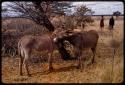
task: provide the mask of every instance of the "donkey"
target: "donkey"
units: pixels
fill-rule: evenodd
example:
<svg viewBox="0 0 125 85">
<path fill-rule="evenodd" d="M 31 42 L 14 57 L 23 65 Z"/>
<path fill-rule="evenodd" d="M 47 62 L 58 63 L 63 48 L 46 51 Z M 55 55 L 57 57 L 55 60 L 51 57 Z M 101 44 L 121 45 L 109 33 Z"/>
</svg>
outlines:
<svg viewBox="0 0 125 85">
<path fill-rule="evenodd" d="M 30 57 L 32 52 L 35 51 L 41 51 L 39 52 L 43 51 L 47 51 L 47 53 L 50 53 L 49 56 L 48 60 L 49 64 L 49 71 L 51 71 L 53 69 L 52 64 L 52 59 L 53 61 L 52 56 L 52 54 L 54 49 L 57 49 L 57 47 L 53 41 L 53 37 L 54 39 L 53 35 L 51 36 L 48 34 L 43 34 L 45 35 L 37 36 L 33 36 L 31 35 L 25 36 L 20 39 L 18 43 L 18 52 L 20 55 L 19 70 L 20 68 L 20 75 L 22 75 L 22 67 L 23 63 L 28 76 L 30 76 L 29 70 L 28 67 L 28 61 Z"/>
<path fill-rule="evenodd" d="M 75 48 L 77 52 L 78 64 L 77 68 L 81 68 L 82 66 L 81 62 L 81 58 L 82 50 L 85 50 L 85 48 L 91 48 L 91 49 L 93 53 L 92 63 L 94 63 L 94 58 L 97 44 L 99 36 L 97 32 L 93 30 L 89 30 L 91 31 L 78 32 L 70 31 L 66 31 L 62 34 L 61 35 L 56 37 L 55 39 L 54 37 L 54 42 L 57 43 L 61 42 L 65 40 L 69 41 L 74 47 Z"/>
</svg>

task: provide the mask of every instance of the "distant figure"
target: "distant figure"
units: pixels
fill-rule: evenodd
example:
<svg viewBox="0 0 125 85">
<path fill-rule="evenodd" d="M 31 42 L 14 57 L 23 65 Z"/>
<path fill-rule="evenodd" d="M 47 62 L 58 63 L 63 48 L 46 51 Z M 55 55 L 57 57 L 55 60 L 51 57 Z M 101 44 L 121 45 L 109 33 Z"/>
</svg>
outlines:
<svg viewBox="0 0 125 85">
<path fill-rule="evenodd" d="M 112 16 L 109 21 L 109 29 L 110 31 L 113 30 L 114 24 L 114 20 L 113 16 Z"/>
<path fill-rule="evenodd" d="M 101 16 L 100 24 L 101 32 L 103 27 L 104 29 L 104 20 L 103 16 Z"/>
</svg>

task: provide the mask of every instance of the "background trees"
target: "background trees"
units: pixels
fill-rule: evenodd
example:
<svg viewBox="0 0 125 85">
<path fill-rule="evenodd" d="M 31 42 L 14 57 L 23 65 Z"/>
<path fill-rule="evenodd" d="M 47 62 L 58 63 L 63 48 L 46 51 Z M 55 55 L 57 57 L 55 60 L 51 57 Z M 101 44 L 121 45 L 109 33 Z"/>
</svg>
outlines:
<svg viewBox="0 0 125 85">
<path fill-rule="evenodd" d="M 28 18 L 32 20 L 38 24 L 43 25 L 48 29 L 51 31 L 52 30 L 53 32 L 54 28 L 51 23 L 48 19 L 52 16 L 54 16 L 60 14 L 65 14 L 65 12 L 67 12 L 69 8 L 73 7 L 71 6 L 71 2 L 60 2 L 52 1 L 54 2 L 48 1 L 40 1 L 38 2 L 12 2 L 12 4 L 9 4 L 8 7 L 9 7 L 11 11 L 13 11 L 18 14 L 19 14 L 19 16 Z"/>
<path fill-rule="evenodd" d="M 122 12 L 117 11 L 112 13 L 114 14 L 112 15 L 116 16 L 116 20 L 118 17 L 119 15 L 120 17 L 121 13 Z"/>
<path fill-rule="evenodd" d="M 74 13 L 75 19 L 77 22 L 76 21 L 77 25 L 78 25 L 82 27 L 83 29 L 85 25 L 87 23 L 92 23 L 94 20 L 90 17 L 92 16 L 86 16 L 88 15 L 86 14 L 91 15 L 94 13 L 91 9 L 88 8 L 84 5 L 83 5 L 79 7 L 78 6 L 75 10 L 77 11 Z"/>
<path fill-rule="evenodd" d="M 69 18 L 68 16 L 68 18 L 66 17 L 65 23 L 66 27 L 71 28 L 75 25 L 81 25 L 81 23 L 84 24 L 82 23 L 86 24 L 84 23 L 90 23 L 94 21 L 91 18 L 91 16 L 86 16 L 88 15 L 92 15 L 94 12 L 90 9 L 88 8 L 84 5 L 77 7 L 73 6 L 72 3 L 73 2 L 64 1 L 60 2 L 54 1 L 40 1 L 38 2 L 10 2 L 13 4 L 9 4 L 8 7 L 10 8 L 9 10 L 13 11 L 18 14 L 19 14 L 20 17 L 24 17 L 28 18 L 32 20 L 38 24 L 43 25 L 48 29 L 51 31 L 51 30 L 56 29 L 52 26 L 51 22 L 48 19 L 57 15 L 65 15 L 70 14 L 72 19 L 71 21 Z M 71 14 L 71 10 L 74 9 L 75 7 L 75 10 L 73 14 Z M 76 24 L 73 23 L 75 22 L 76 20 Z M 69 24 L 71 25 L 66 25 Z M 71 24 L 75 24 L 73 25 Z"/>
</svg>

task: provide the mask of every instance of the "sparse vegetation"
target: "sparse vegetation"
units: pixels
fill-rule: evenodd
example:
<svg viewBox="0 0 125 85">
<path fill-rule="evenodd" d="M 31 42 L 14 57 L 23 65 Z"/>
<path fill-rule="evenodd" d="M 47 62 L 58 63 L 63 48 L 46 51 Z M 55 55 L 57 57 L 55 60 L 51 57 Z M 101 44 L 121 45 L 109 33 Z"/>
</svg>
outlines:
<svg viewBox="0 0 125 85">
<path fill-rule="evenodd" d="M 96 63 L 92 64 L 90 64 L 90 62 L 92 54 L 91 50 L 88 50 L 84 51 L 83 56 L 83 61 L 84 67 L 81 72 L 80 70 L 76 69 L 77 62 L 75 60 L 63 61 L 60 56 L 59 52 L 56 49 L 54 52 L 54 58 L 53 65 L 54 69 L 52 73 L 48 73 L 48 68 L 47 55 L 45 55 L 45 52 L 39 53 L 34 53 L 31 57 L 30 64 L 29 68 L 31 69 L 31 73 L 32 75 L 30 78 L 25 76 L 18 76 L 18 71 L 19 65 L 18 67 L 19 60 L 19 56 L 15 57 L 9 57 L 9 55 L 4 55 L 4 58 L 2 55 L 2 82 L 5 83 L 110 83 L 111 81 L 112 75 L 110 75 L 111 73 L 112 65 L 112 61 L 114 53 L 114 48 L 111 48 L 110 44 L 111 45 L 117 47 L 118 47 L 114 57 L 114 61 L 113 76 L 112 83 L 119 83 L 123 82 L 123 70 L 124 72 L 123 65 L 124 60 L 123 53 L 123 20 L 120 15 L 120 17 L 118 18 L 122 19 L 117 22 L 116 20 L 116 22 L 113 33 L 113 38 L 115 38 L 118 43 L 118 44 L 113 41 L 112 40 L 113 44 L 109 43 L 112 39 L 108 29 L 107 30 L 109 16 L 108 18 L 108 15 L 105 20 L 105 25 L 103 32 L 104 33 L 100 33 L 98 16 L 91 17 L 95 20 L 94 25 L 86 25 L 85 30 L 89 30 L 93 29 L 98 31 L 100 37 L 97 45 L 97 49 L 96 53 L 95 60 Z M 2 34 L 2 44 L 2 48 L 4 43 L 5 44 L 13 47 L 14 45 L 16 48 L 17 43 L 16 43 L 20 37 L 25 35 L 27 34 L 31 35 L 31 34 L 35 35 L 39 35 L 43 33 L 48 33 L 48 31 L 41 26 L 37 25 L 33 22 L 29 20 L 20 18 L 21 19 L 16 19 L 4 20 L 2 22 L 2 29 L 6 29 Z M 72 46 L 71 47 L 67 46 L 67 48 L 72 55 L 75 55 Z M 8 36 L 8 32 L 11 36 L 11 38 L 9 41 Z M 100 40 L 103 39 L 103 42 Z M 41 55 L 41 59 L 39 58 Z M 6 34 L 6 36 L 3 35 Z"/>
</svg>

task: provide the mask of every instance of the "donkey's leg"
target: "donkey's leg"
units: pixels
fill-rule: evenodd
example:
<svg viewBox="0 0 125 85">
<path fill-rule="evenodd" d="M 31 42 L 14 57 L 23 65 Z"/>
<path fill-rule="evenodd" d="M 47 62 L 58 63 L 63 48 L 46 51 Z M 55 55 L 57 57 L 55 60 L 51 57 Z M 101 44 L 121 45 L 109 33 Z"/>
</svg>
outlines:
<svg viewBox="0 0 125 85">
<path fill-rule="evenodd" d="M 92 63 L 94 63 L 94 59 L 96 51 L 96 47 L 92 48 L 91 49 L 93 53 Z"/>
<path fill-rule="evenodd" d="M 78 50 L 78 66 L 77 67 L 78 69 L 81 68 L 81 52 L 82 54 L 81 50 Z"/>
<path fill-rule="evenodd" d="M 22 66 L 24 58 L 21 56 L 20 57 L 19 67 L 20 71 L 20 75 L 22 75 Z"/>
<path fill-rule="evenodd" d="M 52 63 L 53 61 L 52 54 L 54 53 L 50 53 L 49 56 L 48 60 L 49 66 L 49 71 L 52 71 L 53 69 Z"/>
<path fill-rule="evenodd" d="M 24 64 L 24 66 L 26 70 L 28 76 L 31 76 L 29 72 L 28 65 L 29 60 L 30 52 L 29 50 L 25 50 L 24 53 L 25 53 L 25 57 L 23 62 Z"/>
<path fill-rule="evenodd" d="M 20 49 L 20 54 L 19 52 L 20 56 L 19 67 L 20 75 L 22 75 L 22 66 L 25 54 L 24 56 L 24 53 L 22 49 Z"/>
</svg>

